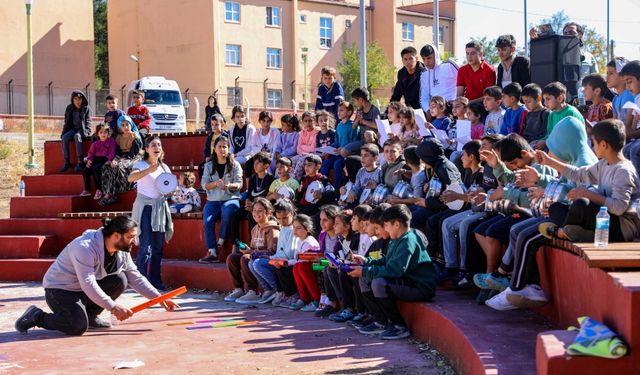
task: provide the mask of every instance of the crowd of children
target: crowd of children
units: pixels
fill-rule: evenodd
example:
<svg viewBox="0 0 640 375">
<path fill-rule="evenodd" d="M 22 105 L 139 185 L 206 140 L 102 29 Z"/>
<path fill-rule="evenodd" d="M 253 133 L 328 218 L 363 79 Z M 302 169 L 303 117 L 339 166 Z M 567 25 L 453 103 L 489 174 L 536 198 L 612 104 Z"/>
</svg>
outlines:
<svg viewBox="0 0 640 375">
<path fill-rule="evenodd" d="M 499 72 L 501 83 L 478 88 L 472 79 L 474 72 L 459 71 L 458 81 L 476 97 L 430 95 L 427 101 L 401 90 L 414 90 L 420 81 L 419 74 L 434 74 L 433 64 L 407 66 L 400 71 L 394 97 L 416 102 L 408 106 L 396 100 L 389 103 L 386 113 L 391 132 L 385 135 L 380 113 L 364 87 L 351 92 L 353 103 L 346 101 L 334 68 L 324 68 L 315 111 L 281 116 L 277 127 L 272 112 L 261 111 L 255 128 L 240 105 L 233 108 L 229 128 L 218 110 L 208 120 L 204 159 L 200 169 L 201 187 L 206 193 L 203 217 L 207 253 L 199 262 L 216 263 L 221 247 L 230 241 L 235 249 L 226 261 L 235 289 L 224 300 L 245 304 L 271 304 L 350 324 L 364 334 L 379 334 L 386 340 L 410 335 L 395 302 L 432 300 L 438 283 L 450 281 L 455 289 L 476 286 L 481 290 L 478 301 L 498 310 L 537 306 L 549 300 L 540 287 L 533 253 L 549 238 L 557 237 L 573 241 L 593 241 L 596 215 L 605 206 L 611 216 L 610 241 L 630 241 L 640 239 L 640 219 L 638 215 L 640 146 L 638 125 L 640 113 L 623 107 L 628 101 L 640 106 L 640 62 L 616 58 L 607 65 L 607 78 L 592 73 L 582 80 L 585 97 L 591 104 L 583 113 L 567 101 L 567 89 L 559 81 L 541 87 L 534 83 L 518 84 L 516 72 Z M 142 93 L 136 93 L 128 116 L 118 112 L 115 97 L 107 98 L 109 111 L 85 160 L 85 195 L 90 195 L 90 176 L 95 176 L 95 199 L 111 199 L 123 189 L 112 189 L 119 174 L 105 172 L 118 167 L 118 160 L 135 159 L 140 148 L 140 131 L 149 128 Z M 184 174 L 170 210 L 182 213 L 199 208 L 199 196 L 194 189 L 195 175 Z M 82 95 L 73 96 L 69 127 L 65 127 L 64 140 L 81 131 Z M 249 220 L 250 243 L 240 243 L 238 229 L 243 219 Z M 563 187 L 561 194 L 548 194 L 544 191 L 551 183 Z M 463 125 L 471 131 L 466 139 L 460 136 Z M 406 54 L 415 56 L 416 50 L 403 50 L 403 61 Z M 512 43 L 503 40 L 501 48 L 511 49 Z M 429 108 L 424 114 L 419 101 Z"/>
</svg>

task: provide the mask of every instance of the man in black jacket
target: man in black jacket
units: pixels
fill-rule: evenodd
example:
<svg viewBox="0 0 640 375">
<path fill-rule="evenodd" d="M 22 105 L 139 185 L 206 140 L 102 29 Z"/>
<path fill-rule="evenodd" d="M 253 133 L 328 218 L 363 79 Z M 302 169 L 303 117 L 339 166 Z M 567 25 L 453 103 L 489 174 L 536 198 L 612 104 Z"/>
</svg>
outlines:
<svg viewBox="0 0 640 375">
<path fill-rule="evenodd" d="M 67 107 L 65 111 L 63 129 L 61 135 L 64 164 L 60 172 L 65 172 L 71 167 L 69 151 L 69 142 L 73 140 L 76 146 L 76 151 L 78 163 L 75 169 L 76 172 L 80 172 L 83 167 L 83 139 L 87 139 L 91 137 L 92 133 L 92 113 L 87 99 L 83 92 L 78 90 L 73 90 L 71 97 L 71 102 Z"/>
<path fill-rule="evenodd" d="M 400 69 L 397 74 L 397 81 L 394 87 L 393 93 L 390 100 L 391 102 L 398 101 L 403 97 L 406 105 L 415 109 L 421 108 L 420 103 L 420 75 L 425 69 L 425 65 L 417 60 L 417 50 L 412 47 L 406 47 L 401 51 L 401 55 L 403 63 L 403 68 Z"/>
<path fill-rule="evenodd" d="M 523 87 L 530 83 L 531 83 L 530 72 L 530 63 L 529 59 L 523 56 L 515 56 L 516 46 L 516 42 L 513 35 L 502 35 L 497 38 L 496 45 L 501 62 L 498 66 L 497 71 L 497 86 L 503 88 L 507 85 L 513 82 L 517 82 Z"/>
</svg>

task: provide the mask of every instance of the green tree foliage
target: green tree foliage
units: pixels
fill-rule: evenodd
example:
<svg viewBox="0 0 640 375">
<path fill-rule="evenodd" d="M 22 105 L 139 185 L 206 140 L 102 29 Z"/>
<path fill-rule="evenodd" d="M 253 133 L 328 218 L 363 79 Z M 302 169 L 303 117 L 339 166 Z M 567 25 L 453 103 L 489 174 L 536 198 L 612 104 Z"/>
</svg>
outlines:
<svg viewBox="0 0 640 375">
<path fill-rule="evenodd" d="M 497 50 L 495 46 L 497 39 L 493 39 L 489 40 L 486 36 L 479 38 L 471 39 L 479 43 L 482 47 L 483 55 L 483 59 L 488 63 L 494 66 L 498 64 L 500 60 Z"/>
<path fill-rule="evenodd" d="M 593 28 L 583 24 L 584 34 L 582 40 L 585 50 L 591 53 L 596 59 L 599 72 L 604 72 L 605 70 L 606 61 L 604 61 L 606 57 L 606 39 Z M 568 15 L 563 11 L 558 11 L 549 18 L 542 19 L 539 24 L 551 24 L 556 33 L 562 34 L 564 25 L 571 20 L 569 15 Z"/>
<path fill-rule="evenodd" d="M 387 86 L 393 83 L 395 69 L 393 65 L 388 61 L 382 48 L 374 41 L 367 46 L 366 54 L 367 56 L 367 80 L 369 92 L 373 94 L 374 90 Z M 342 61 L 337 63 L 337 69 L 342 77 L 345 94 L 349 96 L 352 91 L 360 85 L 360 55 L 359 46 L 354 43 L 347 46 L 343 49 Z"/>
<path fill-rule="evenodd" d="M 95 69 L 96 89 L 109 88 L 108 48 L 107 37 L 107 0 L 93 0 L 94 26 L 94 51 Z"/>
</svg>

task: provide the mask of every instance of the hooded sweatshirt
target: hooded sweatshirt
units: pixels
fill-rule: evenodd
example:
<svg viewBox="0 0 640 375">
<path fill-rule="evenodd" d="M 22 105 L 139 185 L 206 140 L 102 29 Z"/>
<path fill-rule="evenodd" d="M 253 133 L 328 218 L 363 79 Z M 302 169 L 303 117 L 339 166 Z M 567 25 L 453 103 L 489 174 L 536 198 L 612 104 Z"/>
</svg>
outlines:
<svg viewBox="0 0 640 375">
<path fill-rule="evenodd" d="M 430 137 L 425 139 L 422 143 L 417 146 L 416 152 L 422 161 L 431 166 L 435 174 L 441 182 L 442 186 L 441 192 L 445 190 L 450 185 L 454 183 L 461 184 L 461 176 L 458 168 L 444 156 L 444 148 L 438 139 Z M 439 197 L 427 197 L 425 200 L 426 206 L 432 208 L 445 209 L 448 207 L 440 201 Z"/>
<path fill-rule="evenodd" d="M 116 259 L 116 270 L 109 274 L 105 269 L 105 256 L 104 239 L 102 229 L 88 230 L 67 245 L 46 272 L 43 281 L 44 289 L 60 289 L 75 292 L 83 292 L 97 305 L 107 310 L 111 310 L 116 304 L 100 287 L 97 282 L 107 276 L 124 273 L 127 279 L 127 284 L 137 292 L 149 299 L 157 297 L 161 294 L 141 275 L 131 257 L 129 252 L 118 251 L 115 253 Z"/>
<path fill-rule="evenodd" d="M 280 227 L 280 231 L 276 248 L 276 253 L 270 258 L 277 259 L 285 259 L 290 260 L 295 259 L 295 250 L 300 240 L 293 235 L 293 226 L 284 226 Z"/>
<path fill-rule="evenodd" d="M 437 48 L 433 44 L 428 44 L 434 51 L 435 64 L 433 70 L 425 66 L 425 70 L 420 74 L 420 103 L 423 110 L 428 114 L 430 99 L 434 96 L 443 96 L 447 102 L 455 99 L 457 91 L 456 84 L 458 70 L 458 66 L 450 61 L 441 62 Z"/>
<path fill-rule="evenodd" d="M 399 70 L 397 74 L 397 81 L 394 87 L 393 93 L 389 102 L 398 101 L 403 97 L 406 105 L 415 109 L 421 108 L 420 101 L 420 85 L 421 75 L 425 68 L 423 63 L 418 61 L 416 68 L 413 74 L 409 74 L 406 68 L 404 67 Z"/>
<path fill-rule="evenodd" d="M 547 147 L 557 158 L 571 165 L 578 167 L 594 165 L 599 161 L 587 143 L 587 135 L 584 126 L 576 119 L 572 117 L 567 117 L 559 122 L 552 131 L 547 140 Z M 549 175 L 541 175 L 538 184 L 541 187 L 546 187 L 554 178 Z M 566 177 L 562 176 L 560 182 L 567 182 Z"/>
<path fill-rule="evenodd" d="M 70 103 L 66 108 L 65 112 L 63 129 L 61 134 L 71 131 L 82 134 L 83 138 L 90 138 L 93 132 L 92 125 L 92 112 L 87 99 L 83 92 L 78 90 L 74 90 L 71 95 Z M 73 103 L 73 97 L 80 96 L 82 100 L 80 108 L 76 108 Z"/>
<path fill-rule="evenodd" d="M 251 241 L 250 246 L 253 252 L 269 253 L 271 255 L 276 253 L 279 236 L 280 232 L 278 223 L 272 219 L 268 219 L 267 223 L 263 226 L 257 225 L 252 228 L 251 233 Z"/>
</svg>

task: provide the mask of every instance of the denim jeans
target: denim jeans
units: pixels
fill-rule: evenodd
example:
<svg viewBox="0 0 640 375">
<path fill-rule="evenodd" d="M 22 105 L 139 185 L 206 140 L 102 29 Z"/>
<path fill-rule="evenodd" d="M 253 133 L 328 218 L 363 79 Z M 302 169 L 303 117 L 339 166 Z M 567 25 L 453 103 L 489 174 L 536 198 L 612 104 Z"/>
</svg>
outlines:
<svg viewBox="0 0 640 375">
<path fill-rule="evenodd" d="M 88 298 L 84 292 L 76 292 L 59 289 L 45 289 L 45 297 L 47 304 L 53 313 L 44 313 L 36 318 L 36 322 L 37 326 L 50 330 L 56 330 L 69 335 L 82 335 L 88 328 L 88 318 L 93 319 L 101 313 L 103 309 Z M 127 280 L 125 274 L 121 273 L 107 276 L 101 280 L 97 280 L 98 287 L 113 300 L 115 300 L 125 291 L 127 284 Z"/>
<path fill-rule="evenodd" d="M 140 233 L 139 238 L 139 247 L 136 262 L 137 267 L 140 273 L 147 278 L 152 285 L 157 288 L 163 286 L 161 278 L 161 265 L 165 233 L 153 231 L 151 227 L 151 220 L 152 206 L 145 206 L 142 213 L 139 226 Z"/>
<path fill-rule="evenodd" d="M 635 168 L 640 174 L 640 139 L 636 139 L 634 140 L 629 140 L 627 144 L 624 146 L 623 151 L 624 156 L 631 161 Z"/>
<path fill-rule="evenodd" d="M 78 163 L 83 161 L 83 141 L 82 134 L 77 132 L 74 130 L 70 130 L 61 135 L 63 156 L 65 162 L 68 163 L 70 162 L 69 147 L 69 143 L 72 139 L 75 143 Z"/>
<path fill-rule="evenodd" d="M 341 187 L 342 181 L 344 174 L 343 169 L 345 165 L 345 159 L 340 155 L 332 155 L 327 160 L 323 160 L 320 172 L 324 176 L 328 177 L 331 169 L 335 170 L 334 171 L 335 181 L 334 185 L 337 191 Z"/>
<path fill-rule="evenodd" d="M 467 210 L 445 219 L 442 224 L 442 235 L 443 251 L 447 268 L 458 268 L 458 258 L 456 253 L 458 242 L 460 245 L 460 264 L 463 269 L 465 267 L 467 248 L 467 231 L 471 223 L 481 220 L 485 216 L 485 212 L 474 212 Z M 456 233 L 459 233 L 456 239 Z"/>
<path fill-rule="evenodd" d="M 277 284 L 276 277 L 274 273 L 274 267 L 268 265 L 269 259 L 263 258 L 259 258 L 261 259 L 256 259 L 249 262 L 249 267 L 252 272 L 258 281 L 258 282 L 264 291 L 277 289 Z"/>
<path fill-rule="evenodd" d="M 208 249 L 217 249 L 215 226 L 216 220 L 221 217 L 220 231 L 219 235 L 221 239 L 226 240 L 228 235 L 229 225 L 236 212 L 240 209 L 240 204 L 238 199 L 233 199 L 226 201 L 207 201 L 203 210 L 203 220 L 205 236 L 205 243 Z"/>
</svg>

